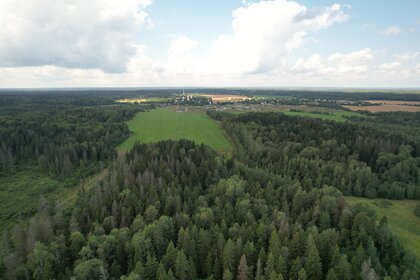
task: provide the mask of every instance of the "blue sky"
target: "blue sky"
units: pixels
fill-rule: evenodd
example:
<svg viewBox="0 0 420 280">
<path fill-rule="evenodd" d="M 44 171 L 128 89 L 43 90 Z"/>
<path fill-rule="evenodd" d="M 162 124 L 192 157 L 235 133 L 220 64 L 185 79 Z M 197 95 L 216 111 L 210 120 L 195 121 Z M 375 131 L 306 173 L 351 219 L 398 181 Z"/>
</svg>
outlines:
<svg viewBox="0 0 420 280">
<path fill-rule="evenodd" d="M 353 87 L 420 87 L 420 2 L 413 0 L 398 1 L 360 0 L 353 1 L 305 0 L 297 1 L 279 0 L 256 1 L 224 0 L 127 0 L 123 1 L 101 0 L 84 1 L 78 0 L 1 0 L 0 10 L 0 87 L 33 87 L 136 86 L 206 86 Z"/>
<path fill-rule="evenodd" d="M 386 47 L 392 50 L 402 52 L 411 50 L 416 46 L 420 46 L 420 32 L 404 32 L 399 36 L 383 36 L 382 31 L 392 26 L 398 26 L 407 31 L 411 28 L 420 29 L 420 2 L 415 0 L 404 1 L 403 5 L 398 1 L 361 0 L 345 1 L 334 1 L 322 0 L 320 1 L 297 1 L 308 7 L 321 7 L 330 6 L 336 3 L 347 5 L 351 2 L 351 8 L 345 10 L 351 17 L 348 21 L 321 31 L 315 37 L 323 43 L 319 44 L 313 44 L 312 49 L 322 53 L 334 52 L 338 50 L 348 52 L 368 46 L 372 48 L 382 48 Z M 220 0 L 211 1 L 203 0 L 183 0 L 179 1 L 169 0 L 157 0 L 147 10 L 156 22 L 156 27 L 147 32 L 145 36 L 138 39 L 151 45 L 161 54 L 166 50 L 170 43 L 170 35 L 186 35 L 199 41 L 206 45 L 210 45 L 220 34 L 231 31 L 232 17 L 232 11 L 242 5 L 243 1 L 237 0 L 224 1 Z"/>
</svg>

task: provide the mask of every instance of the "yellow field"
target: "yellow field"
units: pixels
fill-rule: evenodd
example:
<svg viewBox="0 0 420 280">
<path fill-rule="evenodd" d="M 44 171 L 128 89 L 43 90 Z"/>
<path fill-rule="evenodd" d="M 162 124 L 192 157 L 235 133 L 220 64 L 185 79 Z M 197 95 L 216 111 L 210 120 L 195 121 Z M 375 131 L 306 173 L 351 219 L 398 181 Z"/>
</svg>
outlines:
<svg viewBox="0 0 420 280">
<path fill-rule="evenodd" d="M 201 95 L 200 93 L 200 96 L 205 96 L 203 97 L 211 98 L 214 103 L 224 103 L 239 102 L 252 99 L 251 98 L 251 97 L 240 95 L 223 95 L 207 94 Z"/>
</svg>

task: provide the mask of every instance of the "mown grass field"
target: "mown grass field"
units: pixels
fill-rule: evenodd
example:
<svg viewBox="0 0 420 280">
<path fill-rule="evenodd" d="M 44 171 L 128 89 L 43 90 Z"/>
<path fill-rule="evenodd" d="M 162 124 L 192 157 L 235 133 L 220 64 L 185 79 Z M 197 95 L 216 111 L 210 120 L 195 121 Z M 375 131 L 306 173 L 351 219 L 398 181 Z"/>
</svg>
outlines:
<svg viewBox="0 0 420 280">
<path fill-rule="evenodd" d="M 186 112 L 177 112 L 172 108 L 167 107 L 152 110 L 148 112 L 140 112 L 134 118 L 128 122 L 128 127 L 134 133 L 118 147 L 122 150 L 126 150 L 131 148 L 137 140 L 138 141 L 146 143 L 164 140 L 176 140 L 184 138 L 195 141 L 197 143 L 203 143 L 211 147 L 217 151 L 228 155 L 232 150 L 232 146 L 217 122 L 208 117 L 206 113 L 202 111 Z"/>
<path fill-rule="evenodd" d="M 317 118 L 325 120 L 330 120 L 339 122 L 343 122 L 348 120 L 348 117 L 356 116 L 361 117 L 365 117 L 364 115 L 352 112 L 344 111 L 337 111 L 331 112 L 328 114 L 323 114 L 308 112 L 301 111 L 297 112 L 291 111 L 282 111 L 284 114 L 292 116 L 299 116 L 304 117 Z"/>
<path fill-rule="evenodd" d="M 375 199 L 371 199 L 351 197 L 346 197 L 346 201 L 351 205 L 358 203 L 365 203 L 374 208 L 378 216 L 379 217 L 386 216 L 391 230 L 401 241 L 407 250 L 411 251 L 418 259 L 420 262 L 420 217 L 415 216 L 413 212 L 416 206 L 420 201 L 408 200 L 395 200 Z"/>
</svg>

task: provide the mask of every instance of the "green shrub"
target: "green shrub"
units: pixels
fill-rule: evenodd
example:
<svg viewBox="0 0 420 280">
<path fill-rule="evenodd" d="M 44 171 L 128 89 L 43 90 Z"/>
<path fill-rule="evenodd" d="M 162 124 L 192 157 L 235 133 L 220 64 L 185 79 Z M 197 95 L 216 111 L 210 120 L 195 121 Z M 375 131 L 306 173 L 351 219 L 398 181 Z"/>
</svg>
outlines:
<svg viewBox="0 0 420 280">
<path fill-rule="evenodd" d="M 418 205 L 417 203 L 416 209 L 415 207 L 414 214 L 419 217 L 420 217 L 420 203 Z"/>
</svg>

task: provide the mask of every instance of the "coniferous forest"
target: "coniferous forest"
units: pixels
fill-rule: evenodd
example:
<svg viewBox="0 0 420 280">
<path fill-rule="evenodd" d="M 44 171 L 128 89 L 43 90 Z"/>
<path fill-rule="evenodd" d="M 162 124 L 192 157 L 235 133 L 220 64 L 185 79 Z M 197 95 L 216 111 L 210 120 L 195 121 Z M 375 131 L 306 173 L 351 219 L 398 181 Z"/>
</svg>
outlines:
<svg viewBox="0 0 420 280">
<path fill-rule="evenodd" d="M 114 104 L 111 95 L 63 95 L 41 95 L 36 98 L 23 95 L 2 97 L 0 119 L 0 167 L 2 174 L 18 172 L 21 167 L 28 164 L 39 166 L 42 172 L 73 186 L 101 170 L 107 170 L 93 188 L 86 189 L 81 185 L 76 203 L 69 208 L 41 198 L 35 214 L 27 219 L 21 219 L 12 227 L 3 230 L 1 243 L 0 279 L 208 279 L 273 280 L 278 279 L 307 280 L 333 280 L 420 279 L 419 261 L 405 249 L 389 228 L 387 219 L 379 217 L 370 209 L 361 205 L 349 206 L 344 196 L 401 199 L 420 199 L 420 141 L 415 133 L 393 130 L 390 121 L 401 125 L 408 120 L 404 113 L 383 114 L 371 121 L 356 120 L 341 123 L 307 118 L 287 116 L 279 112 L 233 114 L 209 111 L 208 115 L 222 126 L 234 148 L 233 155 L 222 155 L 204 145 L 187 140 L 169 141 L 146 144 L 138 143 L 130 150 L 118 154 L 116 147 L 130 135 L 126 122 L 137 112 L 150 109 L 144 105 Z"/>
</svg>

